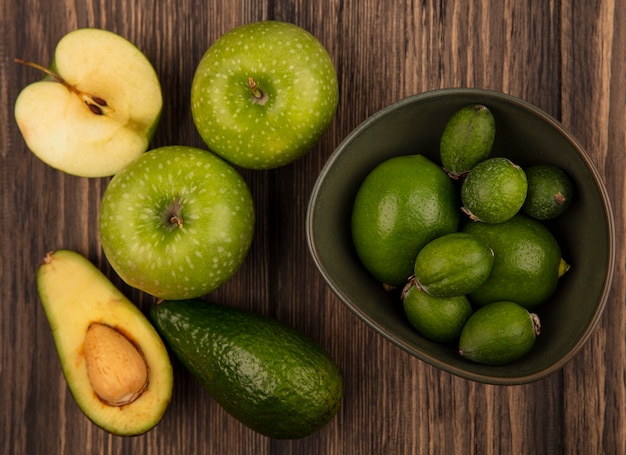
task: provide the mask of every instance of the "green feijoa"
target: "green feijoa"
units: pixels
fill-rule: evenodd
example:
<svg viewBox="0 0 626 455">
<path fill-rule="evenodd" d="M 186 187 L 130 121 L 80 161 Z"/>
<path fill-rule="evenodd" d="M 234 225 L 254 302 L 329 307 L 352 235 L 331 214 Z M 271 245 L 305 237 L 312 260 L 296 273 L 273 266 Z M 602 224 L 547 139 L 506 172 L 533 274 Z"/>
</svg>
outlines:
<svg viewBox="0 0 626 455">
<path fill-rule="evenodd" d="M 527 197 L 522 208 L 523 212 L 532 217 L 541 220 L 546 220 L 554 218 L 566 211 L 570 205 L 573 193 L 573 184 L 570 178 L 563 170 L 556 166 L 549 164 L 542 164 L 529 167 L 525 171 L 527 177 L 528 185 Z"/>
<path fill-rule="evenodd" d="M 404 288 L 402 295 L 403 307 L 408 320 L 418 333 L 431 340 L 442 343 L 456 343 L 466 322 L 473 310 L 471 304 L 466 296 L 438 297 L 428 295 L 416 285 L 415 280 L 411 279 Z"/>
<path fill-rule="evenodd" d="M 490 247 L 480 239 L 469 234 L 461 232 L 456 232 L 441 236 L 431 241 L 420 250 L 416 258 L 414 266 L 414 275 L 418 286 L 430 295 L 441 297 L 450 297 L 466 294 L 471 292 L 487 280 L 491 271 L 494 260 L 494 254 Z"/>
<path fill-rule="evenodd" d="M 470 300 L 478 307 L 494 301 L 511 300 L 529 309 L 534 308 L 548 300 L 557 288 L 559 279 L 570 267 L 562 258 L 559 243 L 550 230 L 540 221 L 519 213 L 508 221 L 498 224 L 490 224 L 469 222 L 463 226 L 462 231 L 471 234 L 486 243 L 494 252 L 494 263 L 489 278 L 481 285 L 469 294 Z"/>
<path fill-rule="evenodd" d="M 360 187 L 354 200 L 351 222 L 352 238 L 357 255 L 367 270 L 382 283 L 389 286 L 403 286 L 413 273 L 413 265 L 418 252 L 429 241 L 441 235 L 457 231 L 460 219 L 458 197 L 453 183 L 439 165 L 422 155 L 408 155 L 390 158 L 377 166 L 366 177 Z"/>
<path fill-rule="evenodd" d="M 507 301 L 500 301 L 491 303 L 479 309 L 470 316 L 462 330 L 459 341 L 459 355 L 473 362 L 489 365 L 504 365 L 520 359 L 528 353 L 534 345 L 536 337 L 540 332 L 540 322 L 538 316 L 530 313 L 523 307 L 513 302 Z"/>
<path fill-rule="evenodd" d="M 471 104 L 463 107 L 454 113 L 446 124 L 440 140 L 440 160 L 451 178 L 458 178 L 466 173 L 474 166 L 488 157 L 493 145 L 496 130 L 494 116 L 486 106 L 479 104 Z"/>
<path fill-rule="evenodd" d="M 515 215 L 521 209 L 526 197 L 528 184 L 524 170 L 519 166 L 508 159 L 503 157 L 495 157 L 483 161 L 475 166 L 467 176 L 461 188 L 462 210 L 473 220 L 488 223 L 500 223 L 506 221 Z"/>
</svg>

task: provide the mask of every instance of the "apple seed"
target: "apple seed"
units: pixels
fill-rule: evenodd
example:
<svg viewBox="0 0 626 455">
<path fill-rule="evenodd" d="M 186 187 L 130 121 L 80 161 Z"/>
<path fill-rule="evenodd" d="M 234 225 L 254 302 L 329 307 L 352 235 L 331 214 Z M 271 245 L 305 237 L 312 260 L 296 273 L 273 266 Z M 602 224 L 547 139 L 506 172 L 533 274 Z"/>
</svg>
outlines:
<svg viewBox="0 0 626 455">
<path fill-rule="evenodd" d="M 85 103 L 91 112 L 95 114 L 96 115 L 103 115 L 103 113 L 102 109 L 98 106 L 94 104 L 88 103 L 90 102 L 85 101 Z"/>
<path fill-rule="evenodd" d="M 66 82 L 61 76 L 46 68 L 36 63 L 17 58 L 16 57 L 15 62 L 40 70 L 66 87 L 70 91 L 78 96 L 86 105 L 90 111 L 96 115 L 104 115 L 103 107 L 108 107 L 107 101 L 99 97 L 82 92 L 74 86 Z"/>
</svg>

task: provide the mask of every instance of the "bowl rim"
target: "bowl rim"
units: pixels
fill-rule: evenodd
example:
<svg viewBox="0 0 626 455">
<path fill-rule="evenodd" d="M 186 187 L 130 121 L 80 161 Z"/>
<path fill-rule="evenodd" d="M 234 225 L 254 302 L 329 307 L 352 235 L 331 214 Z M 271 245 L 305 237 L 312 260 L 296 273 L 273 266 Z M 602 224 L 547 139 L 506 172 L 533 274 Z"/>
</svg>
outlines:
<svg viewBox="0 0 626 455">
<path fill-rule="evenodd" d="M 616 248 L 614 215 L 608 192 L 599 171 L 582 146 L 570 132 L 556 118 L 534 105 L 522 99 L 506 93 L 488 89 L 455 87 L 430 90 L 405 97 L 384 107 L 364 120 L 342 140 L 328 158 L 317 178 L 311 193 L 307 209 L 305 226 L 308 248 L 316 266 L 327 284 L 336 296 L 355 314 L 371 328 L 384 338 L 410 354 L 427 363 L 456 376 L 482 383 L 497 385 L 519 385 L 537 381 L 561 370 L 579 351 L 586 343 L 599 323 L 609 298 L 614 271 Z M 424 352 L 397 338 L 373 318 L 362 312 L 341 290 L 338 284 L 328 272 L 323 262 L 314 237 L 314 229 L 315 209 L 322 186 L 333 166 L 348 146 L 369 126 L 402 106 L 427 99 L 455 96 L 459 95 L 478 95 L 485 98 L 497 98 L 529 112 L 559 131 L 570 144 L 585 164 L 591 175 L 602 202 L 608 233 L 608 246 L 607 271 L 598 303 L 582 334 L 571 348 L 552 365 L 533 373 L 514 376 L 501 376 L 485 374 L 469 371 L 442 361 L 436 357 Z"/>
</svg>

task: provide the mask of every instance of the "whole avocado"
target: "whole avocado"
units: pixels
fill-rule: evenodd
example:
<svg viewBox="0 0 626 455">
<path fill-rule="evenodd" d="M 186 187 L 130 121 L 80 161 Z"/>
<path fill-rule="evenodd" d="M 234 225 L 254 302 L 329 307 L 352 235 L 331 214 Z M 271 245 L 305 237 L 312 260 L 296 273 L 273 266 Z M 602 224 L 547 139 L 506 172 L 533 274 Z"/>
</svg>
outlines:
<svg viewBox="0 0 626 455">
<path fill-rule="evenodd" d="M 343 393 L 343 384 L 338 366 L 323 348 L 295 329 L 277 320 L 240 309 L 199 299 L 157 302 L 150 308 L 150 318 L 170 348 L 186 368 L 192 373 L 211 396 L 231 415 L 252 429 L 268 437 L 279 439 L 294 439 L 304 437 L 320 429 L 338 413 Z"/>
</svg>

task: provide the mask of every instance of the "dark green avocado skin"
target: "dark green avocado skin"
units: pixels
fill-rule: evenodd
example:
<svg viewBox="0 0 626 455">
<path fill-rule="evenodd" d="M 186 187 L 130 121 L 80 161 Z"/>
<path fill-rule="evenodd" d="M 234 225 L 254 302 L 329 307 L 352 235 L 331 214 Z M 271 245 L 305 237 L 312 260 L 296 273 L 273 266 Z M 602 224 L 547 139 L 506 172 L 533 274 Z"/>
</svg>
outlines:
<svg viewBox="0 0 626 455">
<path fill-rule="evenodd" d="M 312 340 L 291 327 L 274 319 L 229 306 L 198 299 L 156 302 L 150 309 L 150 318 L 170 349 L 208 392 L 225 410 L 245 425 L 266 436 L 278 439 L 299 439 L 318 430 L 330 421 L 338 412 L 343 394 L 342 378 L 338 366 L 326 351 Z"/>
</svg>

